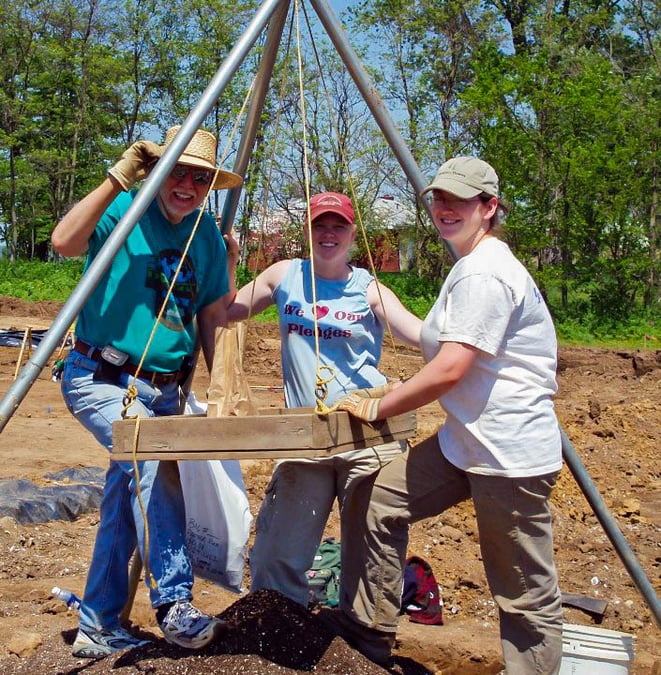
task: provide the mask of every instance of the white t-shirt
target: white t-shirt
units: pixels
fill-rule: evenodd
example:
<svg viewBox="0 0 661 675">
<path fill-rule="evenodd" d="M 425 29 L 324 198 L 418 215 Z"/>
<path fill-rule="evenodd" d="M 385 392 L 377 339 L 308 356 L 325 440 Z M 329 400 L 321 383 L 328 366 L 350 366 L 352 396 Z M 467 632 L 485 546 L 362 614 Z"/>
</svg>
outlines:
<svg viewBox="0 0 661 675">
<path fill-rule="evenodd" d="M 441 449 L 446 458 L 460 469 L 479 474 L 518 477 L 542 475 L 560 470 L 562 464 L 560 431 L 552 399 L 557 390 L 556 378 L 557 344 L 552 320 L 547 307 L 531 276 L 505 243 L 495 238 L 486 238 L 468 255 L 458 260 L 445 280 L 438 298 L 424 322 L 421 333 L 422 353 L 427 362 L 438 353 L 442 342 L 458 342 L 468 344 L 480 350 L 473 364 L 461 381 L 438 401 L 447 413 L 447 420 L 438 432 Z"/>
</svg>

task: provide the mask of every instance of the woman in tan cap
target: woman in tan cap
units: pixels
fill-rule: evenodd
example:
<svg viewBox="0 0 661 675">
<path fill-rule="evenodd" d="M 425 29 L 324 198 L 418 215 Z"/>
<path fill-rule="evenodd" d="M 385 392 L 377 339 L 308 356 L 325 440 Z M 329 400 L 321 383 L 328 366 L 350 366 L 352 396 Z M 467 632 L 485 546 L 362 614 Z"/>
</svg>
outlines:
<svg viewBox="0 0 661 675">
<path fill-rule="evenodd" d="M 347 397 L 339 407 L 368 422 L 403 413 L 438 399 L 447 416 L 439 432 L 393 460 L 373 480 L 361 483 L 354 504 L 366 510 L 355 514 L 347 546 L 352 552 L 342 569 L 341 610 L 333 618 L 337 630 L 365 652 L 386 661 L 397 625 L 409 524 L 441 513 L 460 502 L 473 499 L 487 580 L 499 610 L 502 647 L 507 673 L 522 675 L 558 673 L 562 652 L 562 609 L 554 560 L 549 496 L 561 467 L 561 437 L 552 399 L 556 391 L 556 338 L 551 316 L 530 274 L 497 236 L 500 214 L 498 175 L 488 163 L 473 157 L 457 157 L 443 164 L 433 182 L 421 194 L 431 193 L 433 221 L 441 236 L 452 244 L 459 258 L 442 286 L 439 297 L 422 325 L 421 343 L 426 365 L 413 377 L 381 398 Z"/>
<path fill-rule="evenodd" d="M 133 384 L 138 392 L 129 414 L 147 417 L 179 414 L 179 385 L 185 378 L 196 339 L 193 319 L 197 317 L 200 341 L 207 365 L 212 366 L 216 326 L 223 321 L 228 284 L 225 246 L 212 215 L 198 211 L 209 189 L 236 187 L 242 183 L 240 176 L 216 168 L 216 138 L 208 131 L 198 130 L 160 187 L 157 196 L 133 228 L 104 277 L 85 304 L 77 320 L 75 345 L 64 363 L 62 393 L 71 412 L 109 451 L 112 446 L 112 422 L 121 418 L 127 388 Z M 124 630 L 119 617 L 129 598 L 128 565 L 136 544 L 150 574 L 147 584 L 159 624 L 167 641 L 194 650 L 207 645 L 220 631 L 223 623 L 192 606 L 193 571 L 186 547 L 184 501 L 175 462 L 139 461 L 139 495 L 133 463 L 111 461 L 107 472 L 94 551 L 88 575 L 73 652 L 76 657 L 97 658 L 147 643 Z M 54 248 L 63 256 L 77 256 L 87 252 L 87 266 L 93 260 L 137 196 L 131 185 L 147 176 L 179 129 L 168 130 L 164 147 L 145 140 L 134 143 L 108 172 L 108 177 L 64 216 L 51 235 Z M 140 369 L 137 370 L 186 244 L 200 215 L 202 216 Z M 139 496 L 145 510 L 150 544 L 146 547 L 145 527 Z"/>
</svg>

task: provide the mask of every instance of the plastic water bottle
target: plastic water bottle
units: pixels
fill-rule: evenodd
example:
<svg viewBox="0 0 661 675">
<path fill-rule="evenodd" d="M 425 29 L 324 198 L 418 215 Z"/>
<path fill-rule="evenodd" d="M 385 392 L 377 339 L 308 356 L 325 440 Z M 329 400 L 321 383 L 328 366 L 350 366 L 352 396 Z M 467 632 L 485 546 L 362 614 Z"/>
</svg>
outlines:
<svg viewBox="0 0 661 675">
<path fill-rule="evenodd" d="M 51 380 L 54 382 L 58 382 L 61 378 L 64 364 L 64 360 L 57 360 L 53 366 L 51 372 Z"/>
<path fill-rule="evenodd" d="M 54 586 L 51 592 L 54 597 L 66 603 L 67 607 L 71 609 L 79 609 L 81 605 L 81 599 L 77 596 L 71 591 L 66 589 L 62 589 L 56 586 Z"/>
</svg>

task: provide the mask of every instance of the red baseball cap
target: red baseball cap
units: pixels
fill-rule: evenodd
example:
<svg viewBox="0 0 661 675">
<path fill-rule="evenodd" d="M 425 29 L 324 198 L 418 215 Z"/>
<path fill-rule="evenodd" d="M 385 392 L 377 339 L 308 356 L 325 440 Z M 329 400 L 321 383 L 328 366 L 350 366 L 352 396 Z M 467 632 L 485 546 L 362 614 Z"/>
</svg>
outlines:
<svg viewBox="0 0 661 675">
<path fill-rule="evenodd" d="M 310 201 L 310 213 L 311 221 L 315 220 L 322 215 L 328 213 L 332 213 L 338 215 L 352 225 L 355 221 L 355 214 L 350 199 L 346 196 L 340 193 L 332 192 L 323 192 L 313 196 Z"/>
</svg>

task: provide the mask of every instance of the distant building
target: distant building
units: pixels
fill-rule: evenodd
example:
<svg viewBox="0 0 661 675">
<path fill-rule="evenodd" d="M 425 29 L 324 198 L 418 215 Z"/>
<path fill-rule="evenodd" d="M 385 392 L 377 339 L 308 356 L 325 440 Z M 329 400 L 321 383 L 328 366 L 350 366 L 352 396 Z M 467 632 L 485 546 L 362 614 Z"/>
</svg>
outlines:
<svg viewBox="0 0 661 675">
<path fill-rule="evenodd" d="M 307 253 L 302 227 L 306 216 L 306 202 L 301 199 L 291 199 L 286 208 L 274 209 L 265 214 L 261 212 L 254 215 L 250 225 L 247 265 L 249 269 L 260 271 L 278 260 L 299 256 L 305 257 Z M 376 198 L 368 214 L 362 213 L 363 224 L 372 231 L 376 228 L 385 231 L 383 236 L 376 236 L 370 252 L 377 271 L 398 271 L 411 269 L 413 260 L 413 231 L 416 215 L 413 205 L 405 204 L 391 195 L 384 195 Z M 368 261 L 359 256 L 356 260 L 357 264 L 369 267 Z"/>
<path fill-rule="evenodd" d="M 414 256 L 414 233 L 416 212 L 413 204 L 402 202 L 392 195 L 387 194 L 376 198 L 373 207 L 373 211 L 383 228 L 390 231 L 390 236 L 379 246 L 377 241 L 377 249 L 380 253 L 380 263 L 375 265 L 379 271 L 405 271 L 413 268 Z"/>
</svg>

